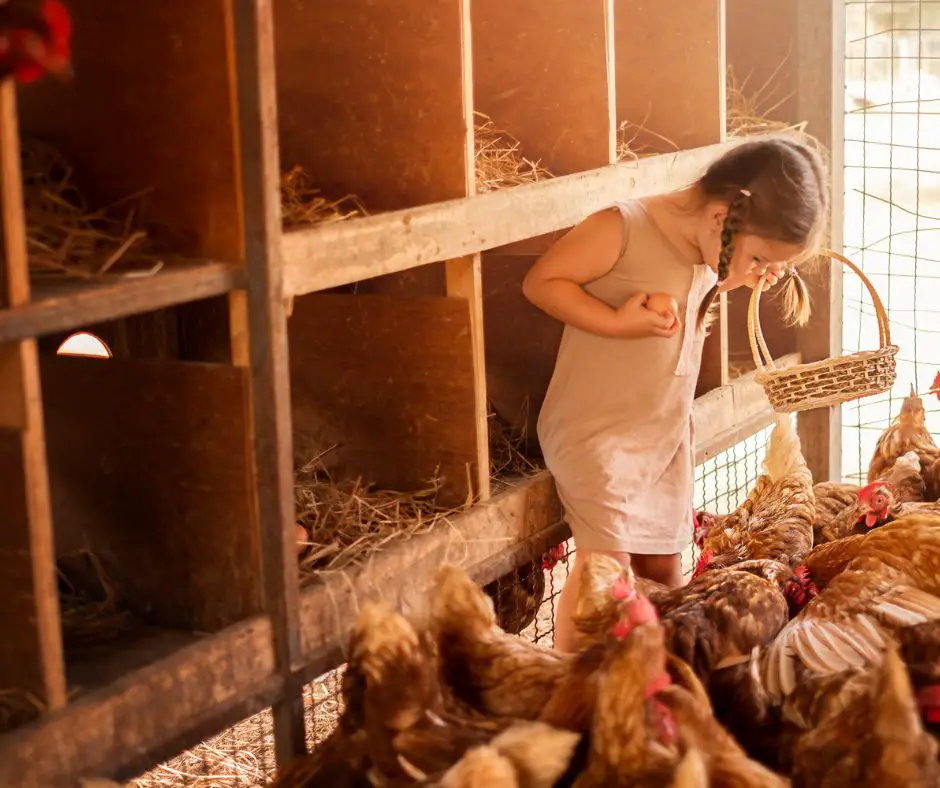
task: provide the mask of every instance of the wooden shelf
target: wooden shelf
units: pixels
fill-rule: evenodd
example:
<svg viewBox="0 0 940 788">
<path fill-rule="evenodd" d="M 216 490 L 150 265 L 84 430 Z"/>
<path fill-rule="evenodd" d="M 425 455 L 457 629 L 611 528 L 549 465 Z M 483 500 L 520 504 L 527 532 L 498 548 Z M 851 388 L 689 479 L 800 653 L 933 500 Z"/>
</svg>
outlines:
<svg viewBox="0 0 940 788">
<path fill-rule="evenodd" d="M 282 243 L 285 295 L 298 295 L 405 270 L 433 262 L 466 256 L 573 226 L 588 215 L 617 201 L 681 188 L 695 180 L 714 159 L 741 142 L 736 140 L 633 162 L 624 163 L 500 191 L 308 229 L 286 231 Z"/>
<path fill-rule="evenodd" d="M 115 319 L 224 294 L 244 285 L 244 271 L 239 266 L 216 262 L 198 263 L 191 262 L 172 265 L 152 276 L 137 278 L 107 277 L 91 280 L 64 280 L 53 282 L 39 282 L 33 285 L 31 299 L 28 304 L 0 311 L 0 342 L 13 341 L 71 330 Z"/>
</svg>

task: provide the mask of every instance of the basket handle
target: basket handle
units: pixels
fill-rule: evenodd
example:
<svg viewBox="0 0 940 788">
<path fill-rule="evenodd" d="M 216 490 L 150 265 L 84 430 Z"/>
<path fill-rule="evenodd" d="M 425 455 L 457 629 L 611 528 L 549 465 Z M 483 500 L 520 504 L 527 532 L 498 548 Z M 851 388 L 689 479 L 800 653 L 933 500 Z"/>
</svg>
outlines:
<svg viewBox="0 0 940 788">
<path fill-rule="evenodd" d="M 764 338 L 760 324 L 759 309 L 762 288 L 759 286 L 753 289 L 748 308 L 748 329 L 750 346 L 757 371 L 772 370 L 776 368 Z M 868 291 L 874 306 L 878 323 L 880 348 L 884 349 L 891 344 L 890 326 L 886 310 L 873 284 L 857 265 L 842 255 L 832 250 L 824 249 L 818 252 L 818 257 L 827 257 L 831 260 L 836 260 L 848 267 L 857 275 Z"/>
</svg>

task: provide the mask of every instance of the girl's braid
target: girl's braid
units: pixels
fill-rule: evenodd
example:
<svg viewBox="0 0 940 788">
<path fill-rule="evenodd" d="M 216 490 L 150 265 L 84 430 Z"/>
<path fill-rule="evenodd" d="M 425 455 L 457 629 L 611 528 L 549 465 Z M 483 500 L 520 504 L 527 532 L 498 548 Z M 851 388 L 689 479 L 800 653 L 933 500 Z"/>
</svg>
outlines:
<svg viewBox="0 0 940 788">
<path fill-rule="evenodd" d="M 744 218 L 745 208 L 749 193 L 743 190 L 729 205 L 728 211 L 723 223 L 717 273 L 719 282 L 725 281 L 729 274 L 731 261 L 734 253 L 734 239 L 739 232 Z"/>
</svg>

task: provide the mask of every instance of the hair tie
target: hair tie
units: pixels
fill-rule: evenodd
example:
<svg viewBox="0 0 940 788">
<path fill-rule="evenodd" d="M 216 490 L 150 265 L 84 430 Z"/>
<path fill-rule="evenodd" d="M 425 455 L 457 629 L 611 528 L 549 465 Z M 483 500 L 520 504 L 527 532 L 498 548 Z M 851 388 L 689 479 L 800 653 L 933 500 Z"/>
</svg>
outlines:
<svg viewBox="0 0 940 788">
<path fill-rule="evenodd" d="M 740 188 L 740 193 L 746 197 L 751 198 L 752 194 L 749 190 L 742 188 L 741 190 Z"/>
</svg>

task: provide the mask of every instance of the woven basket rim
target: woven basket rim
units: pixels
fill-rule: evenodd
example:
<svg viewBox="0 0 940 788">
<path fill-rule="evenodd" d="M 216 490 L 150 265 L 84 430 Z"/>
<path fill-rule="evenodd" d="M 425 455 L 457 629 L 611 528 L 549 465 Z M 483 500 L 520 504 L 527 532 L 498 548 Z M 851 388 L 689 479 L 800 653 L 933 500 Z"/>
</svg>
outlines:
<svg viewBox="0 0 940 788">
<path fill-rule="evenodd" d="M 755 376 L 757 382 L 776 379 L 797 374 L 830 368 L 844 367 L 859 363 L 866 363 L 874 359 L 895 356 L 901 348 L 894 344 L 873 350 L 867 350 L 847 355 L 834 357 L 804 364 L 800 364 L 779 368 L 757 370 Z"/>
</svg>

